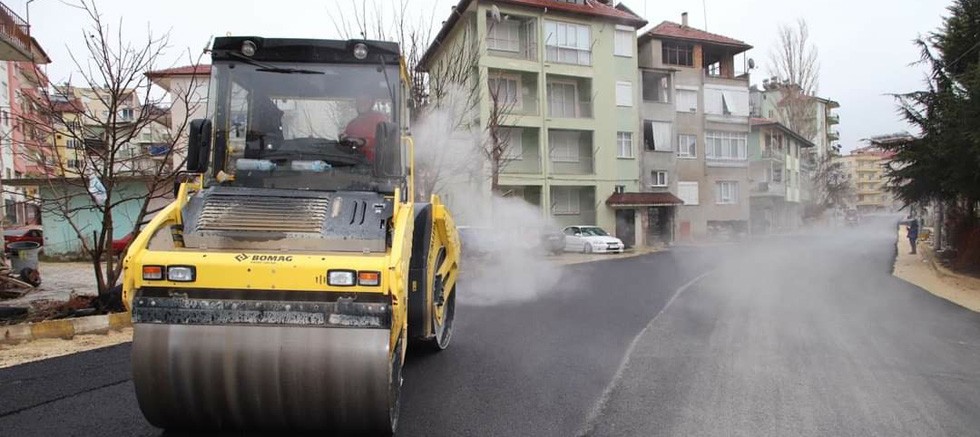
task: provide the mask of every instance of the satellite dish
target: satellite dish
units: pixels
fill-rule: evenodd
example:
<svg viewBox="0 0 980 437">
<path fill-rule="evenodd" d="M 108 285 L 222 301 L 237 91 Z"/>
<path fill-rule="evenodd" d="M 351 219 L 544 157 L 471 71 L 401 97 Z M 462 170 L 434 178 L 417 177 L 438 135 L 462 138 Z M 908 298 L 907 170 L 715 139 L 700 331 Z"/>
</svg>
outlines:
<svg viewBox="0 0 980 437">
<path fill-rule="evenodd" d="M 750 58 L 747 61 L 749 69 L 753 69 L 756 67 L 754 59 Z"/>
<path fill-rule="evenodd" d="M 502 21 L 501 13 L 497 5 L 492 5 L 491 8 L 491 17 L 494 22 L 498 23 Z"/>
</svg>

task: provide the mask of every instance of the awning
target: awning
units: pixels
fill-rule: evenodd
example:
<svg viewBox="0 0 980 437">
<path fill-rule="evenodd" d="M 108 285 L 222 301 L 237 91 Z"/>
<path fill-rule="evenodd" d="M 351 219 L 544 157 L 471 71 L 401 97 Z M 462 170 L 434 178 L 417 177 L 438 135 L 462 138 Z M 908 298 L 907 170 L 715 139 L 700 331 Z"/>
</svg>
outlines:
<svg viewBox="0 0 980 437">
<path fill-rule="evenodd" d="M 642 193 L 638 192 L 632 193 L 626 192 L 624 193 L 614 193 L 607 199 L 606 204 L 613 208 L 628 208 L 658 206 L 672 206 L 681 205 L 685 202 L 669 192 L 646 192 Z"/>
</svg>

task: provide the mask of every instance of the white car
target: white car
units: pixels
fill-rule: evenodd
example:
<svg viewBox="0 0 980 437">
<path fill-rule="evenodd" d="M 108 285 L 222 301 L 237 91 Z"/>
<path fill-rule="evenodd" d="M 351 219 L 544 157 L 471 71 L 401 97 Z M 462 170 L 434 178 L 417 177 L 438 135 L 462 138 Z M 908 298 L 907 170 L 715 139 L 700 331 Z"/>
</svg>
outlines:
<svg viewBox="0 0 980 437">
<path fill-rule="evenodd" d="M 565 251 L 588 253 L 622 253 L 625 247 L 623 242 L 619 239 L 611 236 L 600 227 L 588 225 L 580 225 L 578 226 L 569 226 L 562 229 L 565 236 Z"/>
</svg>

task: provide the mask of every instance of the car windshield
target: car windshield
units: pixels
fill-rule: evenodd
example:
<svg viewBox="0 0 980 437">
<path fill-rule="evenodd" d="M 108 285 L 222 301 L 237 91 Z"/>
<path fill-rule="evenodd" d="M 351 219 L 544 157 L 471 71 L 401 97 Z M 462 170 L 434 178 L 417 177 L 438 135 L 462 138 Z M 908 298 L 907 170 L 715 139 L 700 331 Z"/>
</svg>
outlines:
<svg viewBox="0 0 980 437">
<path fill-rule="evenodd" d="M 225 185 L 267 188 L 391 191 L 402 180 L 404 161 L 397 124 L 399 105 L 399 75 L 397 66 L 281 63 L 248 62 L 217 62 L 212 70 L 211 101 L 215 103 L 210 108 L 215 136 L 215 167 L 212 172 L 212 180 Z"/>
<path fill-rule="evenodd" d="M 583 236 L 608 236 L 608 234 L 602 229 L 598 227 L 582 227 L 580 231 Z"/>
</svg>

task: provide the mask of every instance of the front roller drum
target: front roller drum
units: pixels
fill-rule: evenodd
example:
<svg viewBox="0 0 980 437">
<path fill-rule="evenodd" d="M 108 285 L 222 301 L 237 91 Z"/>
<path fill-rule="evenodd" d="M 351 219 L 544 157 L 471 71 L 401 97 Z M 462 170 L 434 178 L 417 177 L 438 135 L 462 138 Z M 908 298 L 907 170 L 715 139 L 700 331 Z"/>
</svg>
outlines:
<svg viewBox="0 0 980 437">
<path fill-rule="evenodd" d="M 216 325 L 138 324 L 134 325 L 133 356 L 133 379 L 140 408 L 149 422 L 159 428 L 205 430 L 226 429 L 249 430 L 328 430 L 356 432 L 392 432 L 397 418 L 397 400 L 400 383 L 401 353 L 389 354 L 389 329 L 370 328 Z"/>
</svg>

